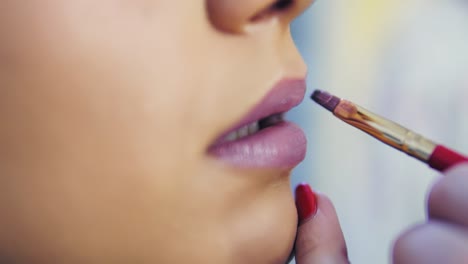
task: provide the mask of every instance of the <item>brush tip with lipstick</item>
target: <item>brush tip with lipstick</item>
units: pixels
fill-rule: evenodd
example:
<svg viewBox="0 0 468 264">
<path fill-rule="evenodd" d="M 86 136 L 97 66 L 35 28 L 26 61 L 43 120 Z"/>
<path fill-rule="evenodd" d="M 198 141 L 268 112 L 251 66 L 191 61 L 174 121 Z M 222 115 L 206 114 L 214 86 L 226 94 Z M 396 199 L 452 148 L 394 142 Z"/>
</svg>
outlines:
<svg viewBox="0 0 468 264">
<path fill-rule="evenodd" d="M 327 92 L 319 90 L 315 90 L 311 96 L 311 99 L 328 110 L 332 112 L 333 112 L 339 103 L 340 103 L 341 99 Z"/>
<path fill-rule="evenodd" d="M 394 122 L 369 111 L 356 104 L 333 95 L 327 92 L 319 90 L 315 90 L 311 96 L 311 99 L 331 112 L 337 117 L 343 121 L 367 133 L 380 141 L 397 149 L 426 163 L 431 167 L 439 171 L 444 171 L 457 164 L 463 162 L 468 162 L 468 158 L 450 149 L 436 143 Z"/>
</svg>

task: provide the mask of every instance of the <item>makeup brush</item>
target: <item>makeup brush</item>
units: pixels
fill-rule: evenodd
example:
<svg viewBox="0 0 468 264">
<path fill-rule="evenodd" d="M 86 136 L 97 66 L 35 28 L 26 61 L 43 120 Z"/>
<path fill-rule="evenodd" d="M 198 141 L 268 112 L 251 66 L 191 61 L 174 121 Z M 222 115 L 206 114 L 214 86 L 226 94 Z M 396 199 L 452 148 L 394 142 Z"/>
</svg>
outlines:
<svg viewBox="0 0 468 264">
<path fill-rule="evenodd" d="M 343 121 L 363 131 L 384 143 L 393 147 L 415 158 L 428 164 L 430 167 L 439 171 L 444 171 L 457 164 L 463 162 L 468 162 L 467 157 L 452 150 L 436 143 L 396 123 L 371 112 L 349 101 L 342 99 L 323 91 L 317 90 L 312 94 L 311 99 L 331 112 L 337 117 Z"/>
</svg>

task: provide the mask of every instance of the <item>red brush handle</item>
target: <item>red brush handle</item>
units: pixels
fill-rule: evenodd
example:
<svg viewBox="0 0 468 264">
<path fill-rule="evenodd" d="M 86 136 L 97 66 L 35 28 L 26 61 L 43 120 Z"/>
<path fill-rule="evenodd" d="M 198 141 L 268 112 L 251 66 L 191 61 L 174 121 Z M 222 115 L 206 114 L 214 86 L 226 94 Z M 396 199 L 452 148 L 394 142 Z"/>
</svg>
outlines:
<svg viewBox="0 0 468 264">
<path fill-rule="evenodd" d="M 442 172 L 459 163 L 466 162 L 468 162 L 468 157 L 466 157 L 452 150 L 441 145 L 438 145 L 433 152 L 429 159 L 428 163 L 430 167 Z"/>
</svg>

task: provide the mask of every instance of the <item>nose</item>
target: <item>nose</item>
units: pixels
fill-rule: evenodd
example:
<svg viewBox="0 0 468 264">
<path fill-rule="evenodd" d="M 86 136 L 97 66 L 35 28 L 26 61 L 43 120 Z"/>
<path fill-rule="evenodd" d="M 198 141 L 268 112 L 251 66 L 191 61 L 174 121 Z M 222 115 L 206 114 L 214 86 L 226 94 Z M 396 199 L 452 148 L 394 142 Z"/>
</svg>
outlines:
<svg viewBox="0 0 468 264">
<path fill-rule="evenodd" d="M 281 26 L 288 27 L 292 20 L 304 11 L 307 7 L 311 5 L 314 0 L 207 0 L 207 10 L 210 21 L 217 29 L 232 34 L 241 34 L 248 28 L 252 26 L 274 20 L 277 20 Z"/>
</svg>

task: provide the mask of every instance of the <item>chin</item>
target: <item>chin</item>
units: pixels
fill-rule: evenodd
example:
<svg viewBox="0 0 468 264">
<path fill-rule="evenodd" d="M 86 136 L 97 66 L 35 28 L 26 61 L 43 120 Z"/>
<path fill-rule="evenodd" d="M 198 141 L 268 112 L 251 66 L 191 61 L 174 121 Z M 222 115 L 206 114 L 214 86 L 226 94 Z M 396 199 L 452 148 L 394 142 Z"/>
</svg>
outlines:
<svg viewBox="0 0 468 264">
<path fill-rule="evenodd" d="M 276 195 L 267 206 L 263 205 L 263 208 L 249 216 L 249 220 L 239 221 L 238 227 L 235 231 L 236 243 L 237 248 L 234 252 L 234 263 L 279 264 L 287 263 L 293 249 L 297 228 L 297 213 L 292 194 L 287 185 L 288 190 L 280 190 L 280 195 Z"/>
</svg>

